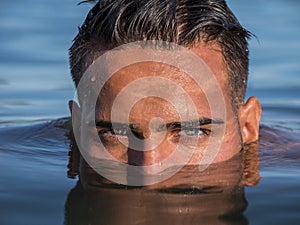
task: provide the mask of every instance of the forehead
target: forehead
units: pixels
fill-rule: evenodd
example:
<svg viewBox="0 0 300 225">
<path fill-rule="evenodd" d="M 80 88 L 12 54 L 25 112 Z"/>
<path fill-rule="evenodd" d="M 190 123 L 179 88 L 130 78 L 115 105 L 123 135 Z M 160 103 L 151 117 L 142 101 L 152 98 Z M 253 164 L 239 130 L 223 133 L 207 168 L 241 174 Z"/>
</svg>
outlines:
<svg viewBox="0 0 300 225">
<path fill-rule="evenodd" d="M 219 45 L 213 43 L 209 44 L 204 44 L 204 43 L 189 49 L 184 48 L 176 49 L 170 49 L 164 48 L 154 49 L 150 47 L 132 48 L 126 47 L 106 52 L 105 51 L 99 52 L 94 55 L 94 61 L 101 61 L 99 70 L 97 67 L 94 74 L 100 82 L 110 82 L 111 86 L 121 86 L 140 78 L 150 76 L 163 77 L 178 83 L 179 85 L 183 83 L 188 84 L 192 84 L 192 81 L 196 79 L 198 83 L 205 83 L 213 76 L 219 83 L 219 85 L 225 85 L 228 73 L 225 61 Z"/>
<path fill-rule="evenodd" d="M 96 114 L 103 115 L 109 115 L 112 107 L 117 98 L 121 96 L 120 100 L 118 104 L 120 109 L 131 101 L 139 102 L 144 101 L 150 111 L 156 109 L 156 112 L 166 111 L 167 106 L 166 102 L 176 102 L 184 105 L 187 100 L 186 95 L 188 95 L 201 113 L 209 108 L 206 97 L 207 92 L 214 92 L 214 86 L 210 83 L 217 83 L 221 90 L 226 95 L 226 90 L 227 72 L 221 49 L 216 45 L 212 45 L 205 44 L 189 49 L 191 53 L 198 61 L 190 58 L 185 52 L 178 50 L 166 52 L 167 51 L 150 51 L 143 49 L 137 49 L 137 51 L 128 51 L 124 49 L 110 52 L 103 57 L 101 55 L 103 62 L 100 70 L 95 70 L 93 74 L 97 83 L 104 84 L 101 89 L 96 110 Z M 195 78 L 195 73 L 201 80 Z M 99 90 L 96 86 L 95 93 Z M 144 59 L 139 61 L 140 58 Z"/>
<path fill-rule="evenodd" d="M 214 42 L 209 43 L 201 43 L 194 47 L 188 49 L 180 46 L 180 48 L 172 47 L 175 49 L 165 47 L 154 49 L 151 46 L 138 48 L 135 46 L 132 48 L 129 46 L 118 48 L 108 51 L 101 48 L 101 50 L 93 52 L 93 56 L 88 56 L 87 62 L 91 59 L 93 63 L 102 57 L 102 70 L 105 70 L 105 73 L 109 74 L 118 72 L 122 72 L 122 69 L 126 70 L 130 70 L 129 65 L 134 65 L 131 69 L 143 69 L 143 62 L 152 62 L 151 68 L 146 68 L 149 72 L 154 71 L 156 72 L 160 68 L 162 64 L 170 65 L 173 70 L 176 68 L 182 70 L 181 66 L 185 64 L 189 64 L 196 61 L 190 58 L 197 58 L 209 67 L 217 78 L 219 80 L 227 78 L 227 74 L 228 72 L 226 64 L 220 45 Z M 137 61 L 140 66 L 137 66 Z"/>
</svg>

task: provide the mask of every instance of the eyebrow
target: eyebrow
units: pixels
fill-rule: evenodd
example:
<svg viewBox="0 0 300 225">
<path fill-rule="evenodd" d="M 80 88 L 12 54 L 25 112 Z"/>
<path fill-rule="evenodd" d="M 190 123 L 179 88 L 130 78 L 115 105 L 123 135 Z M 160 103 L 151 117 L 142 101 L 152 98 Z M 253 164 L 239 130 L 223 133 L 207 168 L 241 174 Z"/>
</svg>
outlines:
<svg viewBox="0 0 300 225">
<path fill-rule="evenodd" d="M 179 121 L 167 123 L 168 124 L 162 124 L 158 127 L 158 131 L 168 130 L 169 129 L 182 128 L 186 128 L 203 126 L 211 124 L 224 124 L 224 121 L 220 119 L 201 118 L 203 119 L 192 120 L 190 121 L 185 121 L 179 122 Z M 95 121 L 96 126 L 98 127 L 110 129 L 113 127 L 117 127 L 121 128 L 128 129 L 128 125 L 131 130 L 139 130 L 138 124 L 130 123 L 113 122 L 109 121 Z M 94 125 L 91 122 L 90 125 Z"/>
<path fill-rule="evenodd" d="M 162 125 L 159 130 L 182 128 L 187 128 L 203 126 L 211 124 L 224 124 L 224 121 L 219 119 L 202 118 L 202 119 L 188 121 L 176 122 L 172 122 Z"/>
<path fill-rule="evenodd" d="M 113 127 L 129 128 L 128 127 L 128 125 L 130 129 L 138 129 L 138 126 L 136 124 L 130 123 L 129 124 L 127 123 L 116 122 L 106 121 L 95 121 L 96 128 L 97 127 L 98 127 L 110 129 Z M 93 126 L 92 122 L 91 121 L 90 125 Z"/>
</svg>

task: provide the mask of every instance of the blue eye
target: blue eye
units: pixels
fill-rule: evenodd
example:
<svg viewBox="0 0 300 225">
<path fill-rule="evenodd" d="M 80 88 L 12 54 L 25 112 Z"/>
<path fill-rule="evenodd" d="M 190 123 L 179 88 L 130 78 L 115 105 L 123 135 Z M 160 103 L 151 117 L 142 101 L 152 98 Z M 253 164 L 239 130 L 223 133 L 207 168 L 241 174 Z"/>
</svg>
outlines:
<svg viewBox="0 0 300 225">
<path fill-rule="evenodd" d="M 184 136 L 195 137 L 199 137 L 204 135 L 208 135 L 209 133 L 210 132 L 206 129 L 196 128 L 191 128 L 189 129 L 182 129 L 179 133 L 179 135 L 183 136 L 184 134 Z"/>
<path fill-rule="evenodd" d="M 122 136 L 127 135 L 127 129 L 117 128 L 119 127 L 111 129 L 111 131 L 110 132 L 115 135 L 121 135 Z"/>
<path fill-rule="evenodd" d="M 97 133 L 100 135 L 111 135 L 126 136 L 127 134 L 127 129 L 124 129 L 116 127 L 116 128 L 107 129 L 103 130 L 101 130 Z"/>
<path fill-rule="evenodd" d="M 116 127 L 117 128 L 105 129 L 98 131 L 98 135 L 104 136 L 102 135 L 118 136 L 116 135 L 121 136 L 126 136 L 127 134 L 127 129 L 120 128 Z"/>
</svg>

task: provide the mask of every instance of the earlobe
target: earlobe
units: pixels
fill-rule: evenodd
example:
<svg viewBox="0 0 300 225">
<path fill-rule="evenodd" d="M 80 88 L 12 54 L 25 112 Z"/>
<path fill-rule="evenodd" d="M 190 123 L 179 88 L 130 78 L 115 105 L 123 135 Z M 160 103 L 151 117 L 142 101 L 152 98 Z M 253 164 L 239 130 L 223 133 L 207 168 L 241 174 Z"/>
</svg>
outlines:
<svg viewBox="0 0 300 225">
<path fill-rule="evenodd" d="M 240 127 L 242 135 L 243 141 L 245 143 L 250 143 L 258 140 L 259 136 L 259 127 L 262 110 L 259 101 L 256 97 L 250 97 L 247 102 L 239 108 L 239 117 Z"/>
</svg>

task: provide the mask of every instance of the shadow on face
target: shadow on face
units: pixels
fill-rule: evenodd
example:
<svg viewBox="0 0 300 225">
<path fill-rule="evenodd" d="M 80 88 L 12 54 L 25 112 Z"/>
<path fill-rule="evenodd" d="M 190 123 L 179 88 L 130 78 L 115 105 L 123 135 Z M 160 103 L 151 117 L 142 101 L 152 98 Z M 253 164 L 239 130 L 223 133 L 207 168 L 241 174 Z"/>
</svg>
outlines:
<svg viewBox="0 0 300 225">
<path fill-rule="evenodd" d="M 141 187 L 138 188 L 115 184 L 106 180 L 86 165 L 85 173 L 80 175 L 81 181 L 70 192 L 65 205 L 65 225 L 71 225 L 130 224 L 210 224 L 214 225 L 223 224 L 249 224 L 243 213 L 247 206 L 247 202 L 244 192 L 244 185 L 256 185 L 260 178 L 259 173 L 259 156 L 256 143 L 251 145 L 247 145 L 241 153 L 224 162 L 213 164 L 201 173 L 197 167 L 193 166 L 187 166 L 183 168 L 175 175 L 169 179 L 157 185 Z"/>
</svg>

